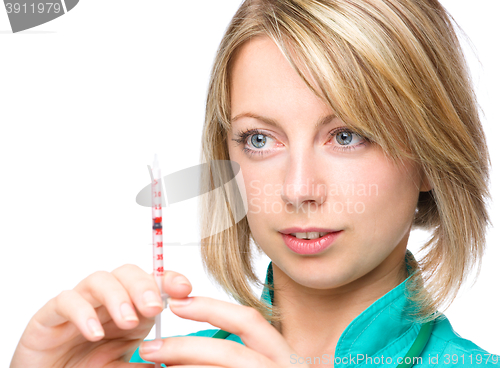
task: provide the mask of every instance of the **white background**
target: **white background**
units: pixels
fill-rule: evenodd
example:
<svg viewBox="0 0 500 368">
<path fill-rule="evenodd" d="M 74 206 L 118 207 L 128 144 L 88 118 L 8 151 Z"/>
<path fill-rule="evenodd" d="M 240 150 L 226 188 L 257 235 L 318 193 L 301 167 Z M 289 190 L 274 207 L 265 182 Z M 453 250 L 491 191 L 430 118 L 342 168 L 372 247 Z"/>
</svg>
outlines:
<svg viewBox="0 0 500 368">
<path fill-rule="evenodd" d="M 22 332 L 32 315 L 50 299 L 97 270 L 111 271 L 122 264 L 133 263 L 150 273 L 152 269 L 150 209 L 135 204 L 135 196 L 149 181 L 147 165 L 151 164 L 154 152 L 159 154 L 163 175 L 198 164 L 206 94 L 213 58 L 226 27 L 239 5 L 240 1 L 152 1 L 108 0 L 99 2 L 83 1 L 66 15 L 42 26 L 16 34 L 11 33 L 6 13 L 0 6 L 0 127 L 1 178 L 0 205 L 2 225 L 0 233 L 1 310 L 2 324 L 0 366 L 7 366 Z M 500 241 L 500 136 L 498 107 L 500 76 L 498 70 L 498 0 L 467 1 L 445 0 L 444 4 L 471 38 L 482 66 L 466 44 L 466 51 L 484 114 L 484 123 L 492 159 L 493 226 L 488 233 L 488 248 L 480 277 L 472 288 L 464 287 L 459 297 L 445 313 L 458 333 L 491 353 L 500 354 L 499 278 Z M 203 273 L 197 246 L 172 246 L 166 249 L 165 267 L 185 274 L 194 286 L 192 295 L 203 295 L 225 300 L 231 300 L 209 281 Z M 198 242 L 196 199 L 173 205 L 165 214 L 166 242 Z M 212 327 L 207 324 L 183 320 L 166 311 L 163 315 L 163 336 L 184 334 Z M 410 238 L 409 248 L 415 253 L 428 234 L 415 231 Z M 262 281 L 269 259 L 257 259 L 256 267 Z"/>
</svg>

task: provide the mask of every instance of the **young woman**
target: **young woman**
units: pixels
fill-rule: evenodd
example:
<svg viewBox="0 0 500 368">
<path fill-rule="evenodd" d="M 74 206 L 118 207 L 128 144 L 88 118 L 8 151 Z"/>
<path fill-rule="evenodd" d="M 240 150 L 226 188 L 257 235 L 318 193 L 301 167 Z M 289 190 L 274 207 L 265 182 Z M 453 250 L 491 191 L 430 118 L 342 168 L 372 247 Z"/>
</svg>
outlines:
<svg viewBox="0 0 500 368">
<path fill-rule="evenodd" d="M 245 0 L 234 17 L 218 50 L 210 83 L 203 140 L 203 161 L 232 160 L 244 175 L 241 191 L 247 213 L 243 220 L 234 222 L 235 194 L 206 197 L 201 208 L 203 233 L 202 249 L 206 270 L 241 306 L 203 297 L 188 297 L 192 287 L 184 275 L 167 271 L 163 285 L 173 312 L 183 318 L 208 322 L 221 329 L 142 343 L 161 308 L 160 294 L 151 275 L 133 266 L 123 266 L 110 273 L 100 272 L 87 277 L 76 287 L 49 301 L 30 321 L 14 355 L 11 367 L 128 367 L 130 362 L 155 361 L 185 367 L 398 366 L 438 367 L 487 365 L 500 366 L 499 359 L 456 333 L 440 309 L 449 306 L 472 267 L 481 261 L 485 246 L 485 233 L 489 220 L 485 204 L 488 195 L 488 151 L 466 65 L 450 17 L 437 0 Z M 261 300 L 251 293 L 250 282 L 259 282 L 252 269 L 252 242 L 271 259 Z M 433 235 L 423 247 L 424 255 L 418 262 L 406 246 L 412 228 L 428 229 Z M 215 172 L 202 183 L 210 188 L 215 178 L 224 174 Z M 219 232 L 217 225 L 235 222 L 230 228 Z"/>
</svg>

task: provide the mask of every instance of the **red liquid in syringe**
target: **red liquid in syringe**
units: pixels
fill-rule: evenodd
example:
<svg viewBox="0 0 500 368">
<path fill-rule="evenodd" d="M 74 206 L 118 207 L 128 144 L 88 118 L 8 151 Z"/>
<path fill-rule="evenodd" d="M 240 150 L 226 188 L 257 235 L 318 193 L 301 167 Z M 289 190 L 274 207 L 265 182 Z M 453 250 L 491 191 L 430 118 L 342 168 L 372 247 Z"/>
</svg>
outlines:
<svg viewBox="0 0 500 368">
<path fill-rule="evenodd" d="M 153 257 L 154 276 L 157 281 L 159 289 L 162 290 L 161 285 L 161 280 L 164 274 L 163 255 L 162 209 L 161 176 L 159 168 L 153 167 L 152 171 L 153 175 L 152 190 L 152 213 L 153 223 L 152 227 L 153 231 Z"/>
</svg>

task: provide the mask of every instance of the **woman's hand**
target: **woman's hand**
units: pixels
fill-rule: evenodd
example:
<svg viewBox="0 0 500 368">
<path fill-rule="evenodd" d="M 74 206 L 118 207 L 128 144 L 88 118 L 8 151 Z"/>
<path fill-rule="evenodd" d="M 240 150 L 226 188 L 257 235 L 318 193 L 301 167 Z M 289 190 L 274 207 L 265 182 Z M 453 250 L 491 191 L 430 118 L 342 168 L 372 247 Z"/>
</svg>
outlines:
<svg viewBox="0 0 500 368">
<path fill-rule="evenodd" d="M 139 353 L 145 360 L 165 363 L 168 368 L 179 368 L 183 367 L 196 368 L 206 367 L 215 368 L 219 367 L 230 368 L 277 368 L 297 366 L 291 362 L 294 352 L 280 333 L 258 312 L 254 309 L 205 297 L 193 297 L 184 299 L 169 299 L 172 312 L 180 317 L 197 321 L 207 322 L 224 330 L 239 336 L 246 346 L 233 341 L 227 340 L 193 336 L 175 337 L 145 342 L 141 345 Z M 301 367 L 308 367 L 304 363 Z"/>
<path fill-rule="evenodd" d="M 31 367 L 35 368 L 86 367 L 98 368 L 103 367 L 152 367 L 148 364 L 132 364 L 128 363 L 135 350 L 148 334 L 154 324 L 154 317 L 162 311 L 163 307 L 159 290 L 152 274 L 148 274 L 135 265 L 124 265 L 111 272 L 98 271 L 84 279 L 72 290 L 64 291 L 44 305 L 33 317 L 28 324 L 19 342 L 9 368 L 18 368 Z M 171 297 L 184 298 L 193 290 L 186 277 L 173 271 L 169 271 L 164 274 L 163 288 Z"/>
</svg>

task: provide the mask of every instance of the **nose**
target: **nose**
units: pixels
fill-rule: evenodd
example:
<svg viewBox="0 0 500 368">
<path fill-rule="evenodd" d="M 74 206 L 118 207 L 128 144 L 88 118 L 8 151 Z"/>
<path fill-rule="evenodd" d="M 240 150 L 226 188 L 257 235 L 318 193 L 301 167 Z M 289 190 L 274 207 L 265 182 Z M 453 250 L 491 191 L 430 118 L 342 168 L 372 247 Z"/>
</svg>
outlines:
<svg viewBox="0 0 500 368">
<path fill-rule="evenodd" d="M 324 168 L 319 167 L 318 161 L 310 151 L 302 154 L 297 154 L 290 156 L 289 166 L 287 169 L 281 192 L 281 197 L 285 204 L 289 204 L 297 209 L 304 205 L 310 205 L 315 204 L 319 206 L 327 200 L 327 187 L 324 174 Z"/>
</svg>

